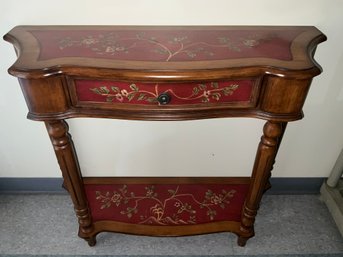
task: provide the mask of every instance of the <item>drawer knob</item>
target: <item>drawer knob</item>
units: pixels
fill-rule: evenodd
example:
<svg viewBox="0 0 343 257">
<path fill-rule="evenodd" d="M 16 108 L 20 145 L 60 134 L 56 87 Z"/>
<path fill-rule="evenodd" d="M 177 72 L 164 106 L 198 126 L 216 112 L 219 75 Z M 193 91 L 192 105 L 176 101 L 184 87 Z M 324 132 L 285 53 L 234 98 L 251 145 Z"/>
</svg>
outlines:
<svg viewBox="0 0 343 257">
<path fill-rule="evenodd" d="M 167 93 L 162 93 L 158 96 L 157 101 L 160 103 L 158 104 L 164 105 L 168 104 L 170 102 L 171 98 L 171 96 Z"/>
</svg>

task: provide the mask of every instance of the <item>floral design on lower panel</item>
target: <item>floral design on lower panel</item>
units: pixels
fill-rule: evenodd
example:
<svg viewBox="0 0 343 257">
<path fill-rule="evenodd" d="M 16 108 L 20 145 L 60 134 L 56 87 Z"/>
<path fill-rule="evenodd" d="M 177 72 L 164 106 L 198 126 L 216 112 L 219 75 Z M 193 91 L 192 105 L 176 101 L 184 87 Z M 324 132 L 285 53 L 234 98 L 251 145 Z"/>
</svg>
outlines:
<svg viewBox="0 0 343 257">
<path fill-rule="evenodd" d="M 224 211 L 228 209 L 230 203 L 236 192 L 234 189 L 230 190 L 221 189 L 221 193 L 215 193 L 211 190 L 207 190 L 204 195 L 196 195 L 192 193 L 179 192 L 179 186 L 167 189 L 166 196 L 161 196 L 156 193 L 153 185 L 145 187 L 145 193 L 140 195 L 128 191 L 127 185 L 123 185 L 118 191 L 96 191 L 96 200 L 101 202 L 101 209 L 113 208 L 113 212 L 118 212 L 130 219 L 139 214 L 139 224 L 160 225 L 176 225 L 197 224 L 197 210 L 206 213 L 208 222 L 212 222 L 217 214 L 216 208 L 220 208 Z"/>
</svg>

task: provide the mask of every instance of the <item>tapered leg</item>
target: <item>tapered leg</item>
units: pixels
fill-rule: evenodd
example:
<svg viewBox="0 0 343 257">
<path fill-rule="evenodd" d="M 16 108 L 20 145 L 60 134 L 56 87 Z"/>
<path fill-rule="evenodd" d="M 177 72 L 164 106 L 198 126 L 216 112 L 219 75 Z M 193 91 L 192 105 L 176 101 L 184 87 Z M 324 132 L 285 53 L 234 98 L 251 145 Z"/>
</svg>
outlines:
<svg viewBox="0 0 343 257">
<path fill-rule="evenodd" d="M 82 179 L 77 158 L 72 140 L 70 135 L 68 132 L 68 124 L 63 120 L 45 121 L 47 130 L 51 140 L 64 180 L 64 185 L 67 189 L 73 202 L 75 211 L 79 224 L 79 236 L 88 241 L 90 245 L 95 245 L 95 237 L 93 237 L 93 229 L 90 212 L 87 203 L 86 195 L 84 191 Z"/>
<path fill-rule="evenodd" d="M 240 229 L 241 233 L 238 239 L 238 243 L 240 246 L 244 246 L 246 242 L 250 237 L 254 236 L 254 223 L 257 212 L 261 198 L 266 187 L 275 158 L 279 145 L 279 139 L 283 133 L 284 129 L 283 127 L 284 123 L 278 122 L 268 121 L 264 126 L 263 131 L 263 135 L 259 144 L 256 156 L 252 174 L 252 180 L 246 200 L 243 207 L 241 223 Z"/>
<path fill-rule="evenodd" d="M 277 147 L 275 155 L 277 155 L 279 148 L 281 144 L 282 139 L 288 123 L 286 122 L 282 122 L 280 123 L 282 131 L 281 132 L 280 136 L 278 138 L 277 143 Z M 271 170 L 269 172 L 268 180 L 265 187 L 264 192 L 265 192 L 271 188 L 271 184 L 269 180 L 271 176 L 271 172 L 273 169 L 273 167 L 275 163 L 275 157 L 274 160 Z"/>
</svg>

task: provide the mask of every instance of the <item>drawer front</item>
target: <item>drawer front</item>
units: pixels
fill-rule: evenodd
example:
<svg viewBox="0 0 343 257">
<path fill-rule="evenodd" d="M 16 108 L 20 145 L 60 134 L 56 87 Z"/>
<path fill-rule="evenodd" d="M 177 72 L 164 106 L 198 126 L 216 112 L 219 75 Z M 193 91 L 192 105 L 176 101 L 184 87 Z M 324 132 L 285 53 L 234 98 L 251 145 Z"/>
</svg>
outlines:
<svg viewBox="0 0 343 257">
<path fill-rule="evenodd" d="M 86 105 L 96 103 L 104 103 L 108 105 L 128 104 L 154 106 L 195 105 L 227 104 L 240 107 L 254 106 L 257 96 L 257 91 L 258 83 L 253 79 L 235 80 L 214 82 L 196 83 L 162 83 L 122 82 L 103 80 L 76 79 L 73 81 L 76 100 L 77 105 Z"/>
</svg>

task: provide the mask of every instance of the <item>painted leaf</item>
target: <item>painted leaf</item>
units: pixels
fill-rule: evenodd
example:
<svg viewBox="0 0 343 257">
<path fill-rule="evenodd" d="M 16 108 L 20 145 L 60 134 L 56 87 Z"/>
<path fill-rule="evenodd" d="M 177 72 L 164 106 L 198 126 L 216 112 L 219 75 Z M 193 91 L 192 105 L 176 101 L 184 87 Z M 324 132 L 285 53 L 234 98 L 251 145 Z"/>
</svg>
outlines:
<svg viewBox="0 0 343 257">
<path fill-rule="evenodd" d="M 141 93 L 138 98 L 137 100 L 140 101 L 144 100 L 146 98 L 146 94 Z"/>
<path fill-rule="evenodd" d="M 90 88 L 91 91 L 97 94 L 101 94 L 98 88 Z"/>
<path fill-rule="evenodd" d="M 205 103 L 209 102 L 209 99 L 207 97 L 203 97 L 202 100 L 203 103 Z"/>
<path fill-rule="evenodd" d="M 114 98 L 113 96 L 109 96 L 107 97 L 106 98 L 107 103 L 108 102 L 112 102 Z"/>
<path fill-rule="evenodd" d="M 196 53 L 189 51 L 186 52 L 189 57 L 192 58 L 196 57 Z"/>
<path fill-rule="evenodd" d="M 206 90 L 207 86 L 204 84 L 199 84 L 198 87 L 199 85 L 199 89 L 204 90 Z"/>
<path fill-rule="evenodd" d="M 175 191 L 171 189 L 169 189 L 168 192 L 172 195 L 176 194 L 175 193 Z"/>
<path fill-rule="evenodd" d="M 212 98 L 218 101 L 220 99 L 221 95 L 220 93 L 216 92 L 214 93 L 212 93 Z"/>
<path fill-rule="evenodd" d="M 211 85 L 212 88 L 218 89 L 219 87 L 219 86 L 218 82 L 212 82 Z"/>
<path fill-rule="evenodd" d="M 151 50 L 154 52 L 160 54 L 165 54 L 168 52 L 166 50 L 162 48 L 158 48 L 158 49 Z"/>
<path fill-rule="evenodd" d="M 130 102 L 135 96 L 135 95 L 133 92 L 132 94 L 128 94 L 127 97 Z"/>
<path fill-rule="evenodd" d="M 107 94 L 111 92 L 109 90 L 106 86 L 102 86 L 101 88 L 100 86 L 100 92 L 103 93 Z"/>
<path fill-rule="evenodd" d="M 157 99 L 154 97 L 148 97 L 146 100 L 151 103 L 157 102 Z"/>
<path fill-rule="evenodd" d="M 193 90 L 193 94 L 196 95 L 199 93 L 199 89 L 196 87 L 194 87 Z"/>
<path fill-rule="evenodd" d="M 118 93 L 120 91 L 118 87 L 114 86 L 111 87 L 111 88 L 113 92 Z"/>
<path fill-rule="evenodd" d="M 133 91 L 138 91 L 139 90 L 137 86 L 135 85 L 137 84 L 131 84 L 130 87 Z"/>
</svg>

